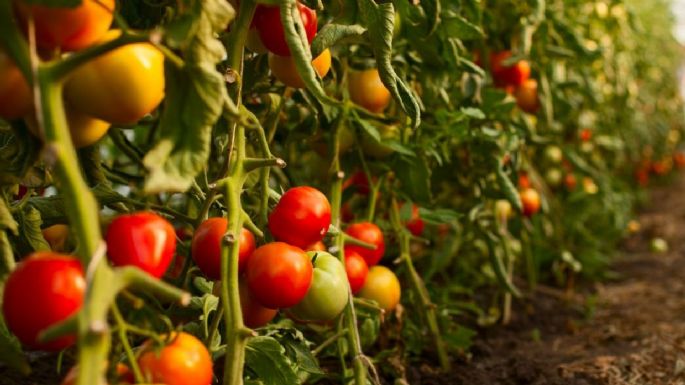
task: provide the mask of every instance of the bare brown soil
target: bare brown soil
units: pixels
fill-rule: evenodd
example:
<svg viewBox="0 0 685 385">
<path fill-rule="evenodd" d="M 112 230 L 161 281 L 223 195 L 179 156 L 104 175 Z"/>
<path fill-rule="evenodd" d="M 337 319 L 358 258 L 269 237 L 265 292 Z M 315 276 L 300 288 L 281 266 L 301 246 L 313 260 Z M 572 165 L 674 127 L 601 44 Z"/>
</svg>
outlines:
<svg viewBox="0 0 685 385">
<path fill-rule="evenodd" d="M 616 279 L 588 287 L 584 295 L 564 301 L 564 293 L 549 288 L 540 290 L 525 303 L 519 303 L 511 325 L 483 331 L 472 350 L 472 359 L 458 361 L 450 374 L 440 374 L 427 365 L 415 371 L 411 384 L 490 385 L 498 384 L 515 385 L 670 385 L 685 384 L 685 194 L 685 177 L 674 184 L 653 191 L 650 206 L 640 215 L 641 231 L 626 241 L 622 255 L 612 267 Z M 648 243 L 654 236 L 668 240 L 670 251 L 662 254 L 650 252 Z"/>
</svg>

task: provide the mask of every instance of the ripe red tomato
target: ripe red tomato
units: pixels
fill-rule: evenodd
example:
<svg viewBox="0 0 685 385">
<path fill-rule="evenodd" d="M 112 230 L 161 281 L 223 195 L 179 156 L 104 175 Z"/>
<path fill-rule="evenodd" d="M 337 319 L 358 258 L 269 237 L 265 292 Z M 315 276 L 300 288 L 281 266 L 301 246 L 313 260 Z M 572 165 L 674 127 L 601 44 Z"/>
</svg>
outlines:
<svg viewBox="0 0 685 385">
<path fill-rule="evenodd" d="M 280 10 L 279 6 L 273 6 L 259 5 L 257 9 L 253 20 L 263 44 L 269 51 L 277 55 L 284 56 L 290 56 L 290 50 L 286 42 L 284 29 L 281 21 Z M 315 11 L 298 2 L 297 4 L 308 41 L 310 45 L 317 31 L 317 16 Z"/>
<path fill-rule="evenodd" d="M 490 59 L 491 70 L 496 87 L 506 88 L 508 86 L 517 87 L 524 83 L 529 78 L 531 70 L 530 65 L 527 61 L 521 60 L 509 66 L 506 66 L 502 63 L 513 55 L 511 51 L 492 52 Z"/>
<path fill-rule="evenodd" d="M 567 189 L 567 190 L 571 191 L 575 189 L 577 184 L 577 180 L 574 174 L 573 173 L 569 173 L 565 175 L 564 179 L 564 183 Z"/>
<path fill-rule="evenodd" d="M 535 114 L 539 108 L 538 90 L 538 82 L 534 79 L 526 79 L 521 85 L 517 87 L 514 93 L 516 100 L 517 104 L 521 110 L 531 114 Z"/>
<path fill-rule="evenodd" d="M 529 177 L 526 172 L 521 172 L 519 175 L 518 184 L 520 189 L 526 189 L 530 187 L 531 185 Z"/>
<path fill-rule="evenodd" d="M 330 225 L 331 215 L 331 208 L 328 200 L 324 194 L 315 188 L 304 186 L 290 189 L 283 195 L 269 217 L 268 226 L 275 239 L 302 248 L 306 247 L 321 240 L 327 232 Z"/>
<path fill-rule="evenodd" d="M 540 198 L 539 194 L 535 189 L 531 188 L 527 188 L 520 191 L 520 197 L 522 202 L 523 208 L 523 215 L 530 217 L 539 211 L 540 207 Z"/>
<path fill-rule="evenodd" d="M 579 137 L 582 142 L 588 142 L 592 139 L 593 133 L 589 128 L 585 128 L 581 130 L 579 134 Z"/>
<path fill-rule="evenodd" d="M 378 226 L 369 222 L 363 222 L 349 225 L 346 230 L 347 234 L 362 241 L 376 246 L 375 250 L 366 249 L 360 246 L 352 245 L 345 245 L 345 254 L 353 251 L 362 256 L 367 263 L 368 266 L 374 266 L 381 260 L 385 251 L 385 246 L 383 234 Z"/>
<path fill-rule="evenodd" d="M 415 236 L 420 236 L 423 232 L 425 225 L 424 221 L 420 218 L 419 209 L 418 205 L 412 204 L 412 209 L 411 218 L 407 221 L 405 223 L 406 228 Z"/>
<path fill-rule="evenodd" d="M 650 177 L 649 173 L 649 169 L 644 167 L 641 167 L 635 170 L 635 178 L 637 183 L 641 186 L 647 186 L 649 182 Z"/>
<path fill-rule="evenodd" d="M 353 294 L 357 294 L 365 282 L 368 274 L 369 268 L 363 257 L 354 251 L 346 251 L 345 256 L 345 268 L 351 290 Z"/>
<path fill-rule="evenodd" d="M 115 6 L 115 0 L 83 0 L 78 7 L 71 8 L 36 5 L 29 5 L 22 1 L 15 1 L 18 18 L 24 25 L 32 15 L 35 27 L 36 41 L 39 48 L 50 50 L 61 47 L 64 51 L 73 51 L 82 49 L 96 43 L 106 32 L 112 23 Z"/>
<path fill-rule="evenodd" d="M 673 153 L 673 160 L 676 167 L 676 168 L 680 169 L 685 168 L 685 153 L 681 151 L 680 151 Z"/>
<path fill-rule="evenodd" d="M 29 86 L 21 71 L 4 51 L 0 48 L 0 117 L 11 120 L 19 118 L 26 115 L 31 111 L 32 105 L 32 94 Z"/>
<path fill-rule="evenodd" d="M 213 377 L 212 359 L 207 349 L 202 342 L 195 337 L 185 332 L 172 334 L 170 343 L 159 350 L 154 349 L 152 341 L 145 342 L 143 346 L 143 353 L 137 361 L 144 376 L 152 383 L 162 383 L 166 385 L 211 385 Z"/>
<path fill-rule="evenodd" d="M 226 218 L 215 217 L 217 218 L 210 218 L 201 223 L 196 230 L 191 245 L 192 255 L 193 259 L 204 275 L 213 280 L 221 280 L 221 244 L 228 227 L 228 222 Z M 239 241 L 239 271 L 242 272 L 247 264 L 247 260 L 255 249 L 255 240 L 253 235 L 249 230 L 242 228 Z"/>
<path fill-rule="evenodd" d="M 297 247 L 281 242 L 272 242 L 257 248 L 248 261 L 247 270 L 247 284 L 254 298 L 263 306 L 273 309 L 291 307 L 299 303 L 306 295 L 312 282 L 313 272 L 313 266 L 309 256 L 304 251 Z"/>
<path fill-rule="evenodd" d="M 348 81 L 348 90 L 350 95 L 350 99 L 355 103 L 374 113 L 381 113 L 388 105 L 391 99 L 391 95 L 389 91 L 382 82 L 379 72 L 376 68 L 373 68 L 360 71 L 350 71 Z"/>
<path fill-rule="evenodd" d="M 240 282 L 239 291 L 243 321 L 246 326 L 250 328 L 257 328 L 266 325 L 275 317 L 279 310 L 267 308 L 259 304 L 253 297 L 245 281 L 241 280 Z"/>
<path fill-rule="evenodd" d="M 273 54 L 269 54 L 268 59 L 269 67 L 274 77 L 289 87 L 298 88 L 305 88 L 305 84 L 297 70 L 294 60 L 291 56 L 282 56 Z M 312 64 L 317 74 L 323 79 L 329 71 L 331 66 L 331 54 L 329 49 L 326 49 L 317 57 L 313 59 Z"/>
<path fill-rule="evenodd" d="M 64 320 L 78 311 L 82 305 L 86 288 L 86 283 L 83 270 L 79 261 L 72 257 L 51 252 L 36 252 L 18 264 L 16 268 L 9 276 L 5 284 L 2 307 L 3 314 L 9 330 L 28 348 L 34 350 L 59 351 L 72 345 L 75 341 L 75 336 L 65 336 L 47 343 L 39 343 L 37 339 L 40 332 L 57 323 Z"/>
<path fill-rule="evenodd" d="M 369 181 L 366 175 L 363 171 L 358 171 L 353 174 L 349 178 L 345 180 L 342 187 L 343 191 L 350 187 L 354 187 L 356 192 L 362 195 L 368 195 L 370 191 L 370 186 Z"/>
<path fill-rule="evenodd" d="M 175 252 L 176 246 L 175 230 L 168 221 L 152 212 L 140 212 L 132 214 L 121 215 L 113 220 L 107 231 L 106 238 L 109 258 L 113 265 L 118 266 L 133 265 L 155 277 L 160 278 L 167 270 Z"/>
<path fill-rule="evenodd" d="M 382 309 L 389 311 L 393 310 L 400 302 L 401 294 L 401 288 L 400 283 L 397 277 L 391 270 L 384 266 L 373 266 L 369 271 L 366 281 L 359 293 L 360 297 L 376 301 Z"/>
</svg>

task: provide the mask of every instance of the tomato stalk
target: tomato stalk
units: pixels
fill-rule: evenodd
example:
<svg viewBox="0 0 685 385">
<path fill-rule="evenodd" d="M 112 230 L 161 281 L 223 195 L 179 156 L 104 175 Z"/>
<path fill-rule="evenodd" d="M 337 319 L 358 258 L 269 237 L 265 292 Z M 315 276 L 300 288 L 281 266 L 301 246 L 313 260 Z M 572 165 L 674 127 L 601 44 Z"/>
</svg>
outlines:
<svg viewBox="0 0 685 385">
<path fill-rule="evenodd" d="M 391 204 L 391 211 L 390 213 L 392 226 L 399 239 L 400 245 L 400 260 L 403 261 L 408 272 L 414 289 L 420 300 L 423 311 L 426 317 L 428 329 L 433 338 L 441 368 L 445 371 L 450 370 L 451 364 L 445 343 L 440 332 L 437 317 L 436 306 L 431 300 L 427 288 L 415 268 L 412 261 L 410 248 L 411 234 L 401 222 L 399 207 L 395 198 L 393 198 Z"/>
<path fill-rule="evenodd" d="M 354 382 L 357 385 L 365 385 L 368 375 L 366 364 L 372 365 L 369 360 L 364 359 L 358 327 L 352 292 L 350 290 L 349 295 L 349 300 L 343 314 L 345 326 L 343 328 L 343 323 L 338 323 L 338 333 L 342 333 L 343 330 L 347 329 L 348 344 L 350 349 L 353 362 Z M 331 224 L 337 228 L 341 227 L 340 213 L 342 197 L 342 186 L 344 177 L 344 173 L 340 167 L 339 155 L 341 127 L 347 113 L 347 107 L 342 111 L 337 123 L 334 128 L 333 151 L 331 163 L 332 182 L 331 187 Z M 339 231 L 335 236 L 335 244 L 339 251 L 338 255 L 341 262 L 345 264 L 344 248 L 345 240 L 345 232 Z M 341 358 L 345 355 L 341 349 L 339 352 Z M 343 347 L 339 344 L 339 348 Z"/>
</svg>

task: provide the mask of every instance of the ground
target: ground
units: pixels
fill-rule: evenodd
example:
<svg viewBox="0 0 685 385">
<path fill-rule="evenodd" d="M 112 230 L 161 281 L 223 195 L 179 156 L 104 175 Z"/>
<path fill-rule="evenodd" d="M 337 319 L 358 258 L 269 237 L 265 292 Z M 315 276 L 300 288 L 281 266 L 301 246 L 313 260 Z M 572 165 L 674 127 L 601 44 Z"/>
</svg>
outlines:
<svg viewBox="0 0 685 385">
<path fill-rule="evenodd" d="M 490 385 L 500 384 L 513 385 L 685 385 L 685 195 L 685 177 L 673 185 L 655 189 L 651 195 L 651 202 L 640 215 L 641 230 L 626 241 L 620 256 L 611 267 L 617 278 L 590 286 L 586 295 L 564 300 L 564 293 L 550 288 L 541 288 L 524 303 L 519 305 L 512 324 L 483 331 L 472 349 L 472 359 L 459 361 L 448 375 L 435 373 L 429 366 L 419 368 L 411 384 Z M 670 252 L 660 254 L 649 251 L 649 239 L 660 236 L 668 241 Z"/>
</svg>

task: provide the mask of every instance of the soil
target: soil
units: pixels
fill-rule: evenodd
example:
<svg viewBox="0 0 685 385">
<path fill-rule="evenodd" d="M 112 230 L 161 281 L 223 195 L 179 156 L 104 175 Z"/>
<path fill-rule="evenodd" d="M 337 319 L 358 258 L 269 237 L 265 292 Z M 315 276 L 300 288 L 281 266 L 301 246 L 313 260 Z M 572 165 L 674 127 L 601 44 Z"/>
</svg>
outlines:
<svg viewBox="0 0 685 385">
<path fill-rule="evenodd" d="M 512 322 L 508 325 L 495 327 L 481 332 L 472 350 L 470 359 L 457 360 L 449 374 L 441 374 L 428 365 L 418 368 L 410 379 L 410 384 L 437 385 L 486 384 L 529 385 L 685 385 L 685 197 L 685 177 L 672 185 L 655 189 L 651 195 L 651 202 L 638 218 L 642 229 L 624 242 L 620 258 L 611 266 L 616 278 L 581 290 L 584 294 L 570 298 L 556 289 L 542 287 L 524 303 L 515 304 Z M 670 252 L 654 253 L 649 250 L 650 239 L 660 237 L 668 241 Z"/>
</svg>

